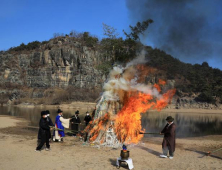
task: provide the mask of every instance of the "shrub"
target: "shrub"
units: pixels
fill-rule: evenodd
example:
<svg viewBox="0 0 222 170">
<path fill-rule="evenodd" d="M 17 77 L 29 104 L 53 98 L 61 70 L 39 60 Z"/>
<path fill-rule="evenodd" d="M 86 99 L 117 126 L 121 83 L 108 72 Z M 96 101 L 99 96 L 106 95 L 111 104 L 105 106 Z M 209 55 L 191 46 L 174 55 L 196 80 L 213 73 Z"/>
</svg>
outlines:
<svg viewBox="0 0 222 170">
<path fill-rule="evenodd" d="M 110 61 L 106 61 L 108 62 L 103 62 L 103 63 L 99 65 L 98 64 L 96 68 L 102 72 L 103 74 L 108 75 L 110 71 L 112 68 L 112 62 Z"/>
<path fill-rule="evenodd" d="M 209 91 L 205 91 L 201 93 L 199 94 L 201 95 L 197 95 L 199 96 L 195 98 L 196 101 L 203 102 L 214 103 L 214 105 L 216 101 L 213 97 L 212 95 Z"/>
<path fill-rule="evenodd" d="M 45 104 L 61 104 L 63 102 L 68 101 L 69 94 L 67 93 L 68 92 L 60 88 L 51 88 L 46 90 L 45 90 L 44 94 L 45 100 Z"/>
<path fill-rule="evenodd" d="M 27 51 L 37 49 L 39 48 L 41 44 L 45 44 L 49 41 L 43 41 L 42 43 L 38 41 L 35 41 L 31 42 L 26 45 L 23 43 L 20 44 L 20 46 L 10 48 L 9 51 L 18 51 L 29 50 Z"/>
<path fill-rule="evenodd" d="M 78 88 L 73 86 L 69 86 L 66 90 L 66 91 L 69 95 L 69 100 L 88 102 L 96 102 L 94 101 L 98 98 L 101 91 L 101 89 L 93 88 L 94 89 Z"/>
<path fill-rule="evenodd" d="M 86 46 L 91 47 L 95 47 L 95 46 L 98 42 L 98 38 L 96 37 L 91 36 L 89 33 L 90 32 L 84 32 L 83 35 L 83 39 L 86 45 Z"/>
</svg>

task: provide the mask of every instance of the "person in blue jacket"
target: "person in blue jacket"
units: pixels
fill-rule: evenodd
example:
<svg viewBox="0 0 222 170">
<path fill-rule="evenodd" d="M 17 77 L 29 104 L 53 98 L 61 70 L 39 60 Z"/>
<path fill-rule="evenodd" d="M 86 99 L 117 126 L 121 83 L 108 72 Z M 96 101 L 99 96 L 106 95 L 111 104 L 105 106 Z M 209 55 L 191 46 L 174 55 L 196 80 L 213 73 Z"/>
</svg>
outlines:
<svg viewBox="0 0 222 170">
<path fill-rule="evenodd" d="M 65 138 L 64 128 L 69 128 L 69 120 L 71 119 L 64 119 L 63 116 L 63 111 L 59 109 L 58 110 L 57 112 L 58 114 L 55 119 L 55 129 L 53 137 L 53 141 L 63 141 L 64 136 Z"/>
</svg>

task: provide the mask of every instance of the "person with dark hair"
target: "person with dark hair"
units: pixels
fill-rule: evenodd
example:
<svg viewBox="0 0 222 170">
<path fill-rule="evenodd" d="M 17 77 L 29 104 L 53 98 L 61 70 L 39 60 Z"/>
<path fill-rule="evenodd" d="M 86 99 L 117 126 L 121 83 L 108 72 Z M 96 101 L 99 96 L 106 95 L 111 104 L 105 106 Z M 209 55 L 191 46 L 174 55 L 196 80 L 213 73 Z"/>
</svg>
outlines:
<svg viewBox="0 0 222 170">
<path fill-rule="evenodd" d="M 85 125 L 87 126 L 92 119 L 91 116 L 90 116 L 88 111 L 87 110 L 86 115 L 84 119 Z"/>
<path fill-rule="evenodd" d="M 73 131 L 73 136 L 76 136 L 77 132 L 78 134 L 79 128 L 79 124 L 81 124 L 81 121 L 78 115 L 79 115 L 79 111 L 77 110 L 75 113 L 75 115 L 71 117 L 71 121 L 70 119 L 71 124 L 71 128 L 74 132 Z"/>
<path fill-rule="evenodd" d="M 176 126 L 173 121 L 175 119 L 170 116 L 169 115 L 166 119 L 167 123 L 163 130 L 162 130 L 160 134 L 163 134 L 164 136 L 163 140 L 162 145 L 163 154 L 161 155 L 160 156 L 160 157 L 165 158 L 167 158 L 168 150 L 169 152 L 169 158 L 172 159 L 173 159 L 174 154 L 175 150 L 175 136 Z"/>
<path fill-rule="evenodd" d="M 54 126 L 54 125 L 50 117 L 50 113 L 49 110 L 44 111 L 46 112 L 47 116 L 47 121 L 49 126 Z M 51 131 L 48 132 L 50 132 L 49 137 L 49 141 L 51 138 Z"/>
<path fill-rule="evenodd" d="M 58 109 L 57 113 L 59 114 L 56 116 L 55 123 L 55 129 L 53 137 L 53 141 L 63 141 L 64 136 L 65 138 L 64 128 L 69 128 L 69 120 L 71 119 L 64 119 L 63 116 L 63 111 L 59 109 Z"/>
<path fill-rule="evenodd" d="M 41 141 L 38 145 L 35 151 L 41 151 L 41 149 L 46 142 L 46 149 L 47 151 L 50 150 L 49 140 L 49 136 L 50 128 L 46 119 L 47 119 L 47 116 L 45 111 L 42 111 L 41 114 L 41 116 L 39 124 L 39 132 L 38 134 L 41 139 Z"/>
</svg>

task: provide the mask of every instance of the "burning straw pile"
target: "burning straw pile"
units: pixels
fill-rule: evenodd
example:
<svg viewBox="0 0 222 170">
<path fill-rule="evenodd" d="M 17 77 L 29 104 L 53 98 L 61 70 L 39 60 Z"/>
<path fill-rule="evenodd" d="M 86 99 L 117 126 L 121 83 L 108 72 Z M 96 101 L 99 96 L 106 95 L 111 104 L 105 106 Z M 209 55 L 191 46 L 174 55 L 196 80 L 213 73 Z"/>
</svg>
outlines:
<svg viewBox="0 0 222 170">
<path fill-rule="evenodd" d="M 95 116 L 94 121 L 84 130 L 88 132 L 88 138 L 90 142 L 96 142 L 103 145 L 107 146 L 116 147 L 121 146 L 123 142 L 128 144 L 133 143 L 138 143 L 144 135 L 140 135 L 140 131 L 144 132 L 141 126 L 141 113 L 145 113 L 148 109 L 155 109 L 159 111 L 167 106 L 170 101 L 175 93 L 175 89 L 165 90 L 165 92 L 160 91 L 167 84 L 161 80 L 156 84 L 153 85 L 149 84 L 149 85 L 138 82 L 143 75 L 141 75 L 141 69 L 150 69 L 142 65 L 141 63 L 145 63 L 144 60 L 138 60 L 138 59 L 128 63 L 125 68 L 121 66 L 115 66 L 109 75 L 109 79 L 107 81 L 104 85 L 104 91 L 99 102 L 97 103 Z"/>
</svg>

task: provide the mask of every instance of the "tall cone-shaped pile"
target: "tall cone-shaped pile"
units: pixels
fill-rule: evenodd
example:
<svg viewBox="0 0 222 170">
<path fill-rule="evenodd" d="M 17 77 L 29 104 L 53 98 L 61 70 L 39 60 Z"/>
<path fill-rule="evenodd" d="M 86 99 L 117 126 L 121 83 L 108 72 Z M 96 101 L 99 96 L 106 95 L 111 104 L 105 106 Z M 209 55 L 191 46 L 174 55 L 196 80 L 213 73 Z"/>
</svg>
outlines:
<svg viewBox="0 0 222 170">
<path fill-rule="evenodd" d="M 167 90 L 162 87 L 166 86 L 166 82 L 162 80 L 159 80 L 158 83 L 151 85 L 150 83 L 149 85 L 138 82 L 144 74 L 139 74 L 144 72 L 149 73 L 151 69 L 142 65 L 137 65 L 124 68 L 120 66 L 114 67 L 110 73 L 109 78 L 104 85 L 104 90 L 103 94 L 96 107 L 96 112 L 94 121 L 87 128 L 89 136 L 89 141 L 93 142 L 97 142 L 104 145 L 113 146 L 117 146 L 122 144 L 120 143 L 138 143 L 144 135 L 138 134 L 143 130 L 141 126 L 141 114 L 146 112 L 150 109 L 154 109 L 159 111 L 167 106 L 170 101 L 175 93 L 175 89 L 171 89 Z M 138 68 L 143 68 L 141 72 L 138 71 Z M 165 89 L 164 93 L 161 89 Z M 147 77 L 149 75 L 144 75 Z"/>
</svg>

